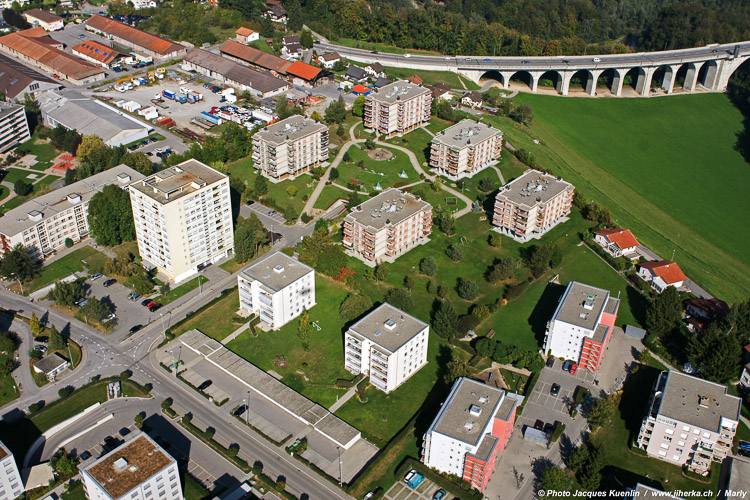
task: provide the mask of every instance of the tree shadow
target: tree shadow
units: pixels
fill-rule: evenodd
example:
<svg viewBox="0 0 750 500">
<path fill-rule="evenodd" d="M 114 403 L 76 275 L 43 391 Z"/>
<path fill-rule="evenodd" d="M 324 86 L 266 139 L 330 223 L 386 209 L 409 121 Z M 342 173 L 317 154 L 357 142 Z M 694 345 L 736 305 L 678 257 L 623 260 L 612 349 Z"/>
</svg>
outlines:
<svg viewBox="0 0 750 500">
<path fill-rule="evenodd" d="M 629 285 L 626 289 L 626 297 L 628 304 L 635 319 L 640 325 L 646 325 L 646 314 L 649 303 L 649 300 L 644 295 L 634 288 Z"/>
<path fill-rule="evenodd" d="M 560 298 L 564 292 L 566 287 L 562 285 L 554 283 L 549 283 L 546 287 L 528 319 L 528 323 L 531 328 L 535 338 L 540 346 L 543 346 L 544 338 L 546 333 L 547 323 L 554 313 Z"/>
</svg>

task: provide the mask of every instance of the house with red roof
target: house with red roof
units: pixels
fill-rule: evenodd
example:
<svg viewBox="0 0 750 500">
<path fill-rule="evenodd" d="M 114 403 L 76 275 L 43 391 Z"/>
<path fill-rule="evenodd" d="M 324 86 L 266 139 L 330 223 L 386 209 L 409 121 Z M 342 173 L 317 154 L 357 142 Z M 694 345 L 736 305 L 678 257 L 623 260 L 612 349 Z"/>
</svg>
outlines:
<svg viewBox="0 0 750 500">
<path fill-rule="evenodd" d="M 239 42 L 244 43 L 248 43 L 259 40 L 259 33 L 249 28 L 245 27 L 241 27 L 236 30 L 236 38 Z"/>
<path fill-rule="evenodd" d="M 98 15 L 94 15 L 84 22 L 84 27 L 89 31 L 99 34 L 112 41 L 159 60 L 175 59 L 184 56 L 187 52 L 187 48 L 182 45 L 109 18 Z"/>
<path fill-rule="evenodd" d="M 630 230 L 622 228 L 615 228 L 596 231 L 594 239 L 596 243 L 600 245 L 605 251 L 614 257 L 629 256 L 635 253 L 639 243 Z"/>
<path fill-rule="evenodd" d="M 710 322 L 719 321 L 725 318 L 729 310 L 727 303 L 719 299 L 715 298 L 706 299 L 702 298 L 695 298 L 685 302 L 685 311 L 689 316 Z"/>
<path fill-rule="evenodd" d="M 299 85 L 314 86 L 319 83 L 320 79 L 324 76 L 325 71 L 319 68 L 300 61 L 295 61 L 286 69 L 287 73 L 292 79 L 292 83 L 295 85 Z"/>
<path fill-rule="evenodd" d="M 642 279 L 650 284 L 654 290 L 661 294 L 668 286 L 674 286 L 676 289 L 682 287 L 687 278 L 677 264 L 671 261 L 665 260 L 653 261 L 642 263 L 637 266 L 638 270 L 638 274 Z"/>
</svg>

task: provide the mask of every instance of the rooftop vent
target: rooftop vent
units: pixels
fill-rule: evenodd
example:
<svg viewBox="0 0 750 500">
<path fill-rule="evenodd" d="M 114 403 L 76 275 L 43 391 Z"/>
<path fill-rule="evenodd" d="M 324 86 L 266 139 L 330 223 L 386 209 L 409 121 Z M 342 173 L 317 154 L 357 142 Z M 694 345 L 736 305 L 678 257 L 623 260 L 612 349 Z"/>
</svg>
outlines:
<svg viewBox="0 0 750 500">
<path fill-rule="evenodd" d="M 374 336 L 378 336 L 381 335 L 382 331 L 381 333 L 381 330 L 377 330 L 374 332 Z"/>
<path fill-rule="evenodd" d="M 122 173 L 117 176 L 118 183 L 119 182 L 123 184 L 130 182 L 131 178 L 130 175 L 123 173 Z"/>
<path fill-rule="evenodd" d="M 579 314 L 579 318 L 582 319 L 586 319 L 588 315 L 587 313 L 582 312 L 580 313 Z"/>
<path fill-rule="evenodd" d="M 582 305 L 584 309 L 589 310 L 593 310 L 594 304 L 592 301 L 586 300 L 585 300 Z"/>
<path fill-rule="evenodd" d="M 117 471 L 121 472 L 125 470 L 128 466 L 128 461 L 123 457 L 119 457 L 114 463 L 114 467 L 115 467 Z"/>
<path fill-rule="evenodd" d="M 278 264 L 273 268 L 276 273 L 280 273 L 284 271 L 285 269 L 283 265 L 279 264 Z"/>
<path fill-rule="evenodd" d="M 489 399 L 488 396 L 483 396 L 479 398 L 479 402 L 482 404 L 486 404 L 487 403 Z"/>
<path fill-rule="evenodd" d="M 42 221 L 43 213 L 36 210 L 29 212 L 28 215 L 29 220 L 36 222 Z"/>
<path fill-rule="evenodd" d="M 464 428 L 468 431 L 471 432 L 474 426 L 474 423 L 472 422 L 467 422 L 464 424 Z"/>
<path fill-rule="evenodd" d="M 385 321 L 384 324 L 387 329 L 392 330 L 396 327 L 396 321 L 393 320 L 393 319 L 389 319 Z"/>
<path fill-rule="evenodd" d="M 703 408 L 708 408 L 709 400 L 710 399 L 706 396 L 699 396 L 699 406 Z"/>
<path fill-rule="evenodd" d="M 469 409 L 469 413 L 474 416 L 478 416 L 480 415 L 482 410 L 478 405 L 474 405 L 472 404 Z"/>
<path fill-rule="evenodd" d="M 81 201 L 81 197 L 79 193 L 72 193 L 67 196 L 67 200 L 71 203 L 80 203 Z"/>
</svg>

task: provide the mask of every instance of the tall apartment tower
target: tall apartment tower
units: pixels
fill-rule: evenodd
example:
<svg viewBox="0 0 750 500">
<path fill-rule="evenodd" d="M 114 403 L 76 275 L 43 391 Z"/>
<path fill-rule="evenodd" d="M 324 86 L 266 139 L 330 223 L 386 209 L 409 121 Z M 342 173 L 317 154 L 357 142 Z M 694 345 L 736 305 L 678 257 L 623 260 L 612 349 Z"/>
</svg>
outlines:
<svg viewBox="0 0 750 500">
<path fill-rule="evenodd" d="M 181 281 L 197 273 L 201 266 L 218 261 L 233 252 L 233 229 L 228 177 L 193 158 L 178 165 L 171 167 L 133 183 L 129 186 L 139 252 L 143 260 L 153 265 L 175 282 Z"/>
<path fill-rule="evenodd" d="M 0 104 L 0 153 L 4 153 L 13 149 L 30 138 L 30 133 L 25 112 L 23 105 L 1 101 Z"/>
<path fill-rule="evenodd" d="M 369 131 L 374 131 L 387 137 L 400 136 L 430 121 L 431 115 L 432 92 L 426 88 L 404 80 L 400 80 L 387 85 L 370 93 L 366 97 L 364 109 L 364 127 Z"/>
<path fill-rule="evenodd" d="M 453 180 L 470 177 L 490 166 L 495 165 L 500 157 L 502 145 L 502 132 L 487 124 L 468 119 L 464 120 L 438 133 L 431 141 L 430 162 L 430 167 L 435 174 L 445 176 Z"/>
<path fill-rule="evenodd" d="M 21 479 L 18 468 L 13 455 L 4 444 L 0 441 L 0 498 L 7 500 L 12 500 L 24 493 L 24 485 Z"/>
<path fill-rule="evenodd" d="M 253 137 L 253 152 L 252 156 L 255 165 L 265 177 L 269 178 L 273 183 L 289 178 L 294 178 L 327 161 L 329 157 L 328 142 L 329 144 L 328 127 L 303 116 L 294 115 L 258 131 Z"/>
</svg>

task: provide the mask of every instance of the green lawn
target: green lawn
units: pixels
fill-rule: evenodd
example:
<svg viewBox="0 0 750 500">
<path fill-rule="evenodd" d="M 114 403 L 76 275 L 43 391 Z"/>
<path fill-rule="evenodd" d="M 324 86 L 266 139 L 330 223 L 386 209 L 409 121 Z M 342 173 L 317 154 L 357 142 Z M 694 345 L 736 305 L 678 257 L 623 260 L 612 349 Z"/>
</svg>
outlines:
<svg viewBox="0 0 750 500">
<path fill-rule="evenodd" d="M 4 200 L 4 199 L 10 195 L 10 191 L 9 188 L 0 185 L 0 201 Z"/>
<path fill-rule="evenodd" d="M 348 198 L 349 192 L 343 190 L 333 185 L 324 187 L 314 206 L 314 208 L 325 210 L 337 199 L 342 198 Z"/>
<path fill-rule="evenodd" d="M 19 396 L 14 379 L 11 375 L 6 375 L 8 376 L 0 377 L 0 407 L 15 399 Z"/>
<path fill-rule="evenodd" d="M 21 169 L 9 168 L 5 177 L 0 179 L 15 183 L 18 179 L 25 179 L 29 182 L 34 182 L 33 187 L 32 194 L 28 196 L 16 196 L 0 206 L 1 211 L 8 211 L 21 205 L 38 194 L 46 187 L 60 178 L 60 177 L 52 175 L 45 176 L 41 173 Z M 37 175 L 36 179 L 27 179 L 28 175 Z M 0 176 L 3 172 L 0 169 Z"/>
<path fill-rule="evenodd" d="M 413 49 L 406 49 L 380 43 L 363 41 L 347 38 L 339 38 L 333 43 L 347 47 L 364 49 L 367 50 L 375 50 L 390 53 L 409 53 L 423 55 L 443 55 L 437 52 Z"/>
<path fill-rule="evenodd" d="M 264 37 L 260 39 L 255 41 L 248 44 L 249 45 L 264 52 L 271 54 L 276 55 L 276 54 L 271 45 L 270 46 Z"/>
<path fill-rule="evenodd" d="M 750 249 L 745 232 L 739 230 L 745 213 L 750 213 L 750 198 L 746 196 L 750 181 L 750 171 L 742 157 L 735 149 L 736 134 L 743 129 L 741 115 L 723 94 L 676 96 L 665 99 L 562 99 L 546 96 L 523 94 L 514 99 L 516 103 L 532 105 L 535 117 L 532 127 L 523 127 L 504 117 L 486 117 L 486 120 L 499 126 L 513 145 L 531 150 L 539 163 L 573 183 L 585 197 L 609 207 L 616 222 L 631 229 L 639 240 L 667 259 L 675 252 L 675 258 L 687 275 L 711 292 L 731 302 L 747 297 L 750 292 Z"/>
<path fill-rule="evenodd" d="M 24 169 L 14 168 L 8 168 L 5 170 L 6 174 L 1 180 L 13 184 L 19 180 L 23 179 L 31 183 L 36 182 L 43 178 L 45 174 Z M 33 178 L 29 178 L 30 175 L 37 176 Z"/>
<path fill-rule="evenodd" d="M 28 154 L 35 155 L 38 163 L 30 168 L 36 170 L 45 170 L 51 166 L 52 166 L 52 160 L 61 153 L 49 142 L 40 142 L 38 137 L 36 134 L 27 141 L 19 146 L 18 154 L 22 154 L 24 151 Z"/>
<path fill-rule="evenodd" d="M 58 176 L 48 175 L 37 181 L 34 185 L 34 193 L 38 192 L 42 188 L 51 184 L 61 178 Z"/>
<path fill-rule="evenodd" d="M 422 198 L 433 206 L 435 216 L 442 211 L 442 213 L 454 213 L 461 210 L 466 207 L 466 202 L 443 190 L 438 191 L 432 190 L 429 184 L 424 183 L 410 188 L 411 192 L 419 194 Z M 465 193 L 471 197 L 470 192 Z"/>
<path fill-rule="evenodd" d="M 106 263 L 109 260 L 107 256 L 89 246 L 85 246 L 43 267 L 40 274 L 23 289 L 28 293 L 40 289 L 61 279 L 75 272 L 81 272 L 87 269 L 88 273 L 102 272 Z M 83 264 L 82 260 L 86 261 L 87 267 Z"/>
<path fill-rule="evenodd" d="M 413 167 L 406 153 L 396 150 L 388 149 L 393 155 L 392 159 L 382 161 L 370 159 L 366 150 L 353 146 L 348 151 L 351 161 L 347 163 L 342 161 L 338 166 L 339 176 L 338 183 L 348 187 L 350 178 L 360 180 L 359 191 L 372 192 L 378 183 L 383 190 L 398 183 L 410 184 L 419 180 L 419 176 Z M 356 164 L 363 162 L 364 168 L 359 168 Z M 402 172 L 406 176 L 401 178 Z"/>
<path fill-rule="evenodd" d="M 206 310 L 192 317 L 173 332 L 176 336 L 193 329 L 197 329 L 203 333 L 215 339 L 221 341 L 244 323 L 233 321 L 239 308 L 239 297 L 238 290 L 236 289 L 214 305 Z"/>
<path fill-rule="evenodd" d="M 206 277 L 199 276 L 172 289 L 167 293 L 159 296 L 155 299 L 162 305 L 166 305 L 183 296 L 195 289 L 199 287 L 199 281 L 204 286 L 209 281 Z"/>
<path fill-rule="evenodd" d="M 451 71 L 435 71 L 417 70 L 406 68 L 386 67 L 386 75 L 392 79 L 405 79 L 412 75 L 416 74 L 423 79 L 423 84 L 428 85 L 445 84 L 454 89 L 464 89 L 464 84 L 467 90 L 476 90 L 480 88 L 476 83 Z"/>
<path fill-rule="evenodd" d="M 334 403 L 337 397 L 344 394 L 345 390 L 334 389 L 333 384 L 337 378 L 353 379 L 353 375 L 344 369 L 343 339 L 344 322 L 340 318 L 338 313 L 340 304 L 348 293 L 342 286 L 319 274 L 316 277 L 316 305 L 309 310 L 310 318 L 321 327 L 321 332 L 313 329 L 310 350 L 305 352 L 299 343 L 297 332 L 299 321 L 295 320 L 282 327 L 279 331 L 264 332 L 257 330 L 258 337 L 254 337 L 248 332 L 244 332 L 226 346 L 263 370 L 273 370 L 282 375 L 285 383 L 307 397 L 327 407 Z M 283 356 L 288 364 L 288 368 L 280 368 L 275 365 L 276 356 Z M 296 373 L 297 369 L 304 371 L 309 380 Z"/>
<path fill-rule="evenodd" d="M 62 500 L 88 500 L 84 491 L 82 482 L 77 481 L 73 487 L 69 489 L 61 495 Z M 200 497 L 195 499 L 189 499 L 192 500 L 200 500 Z"/>
<path fill-rule="evenodd" d="M 235 258 L 232 258 L 223 263 L 218 266 L 231 274 L 241 269 L 247 265 L 247 263 L 240 263 L 235 260 Z"/>
</svg>

